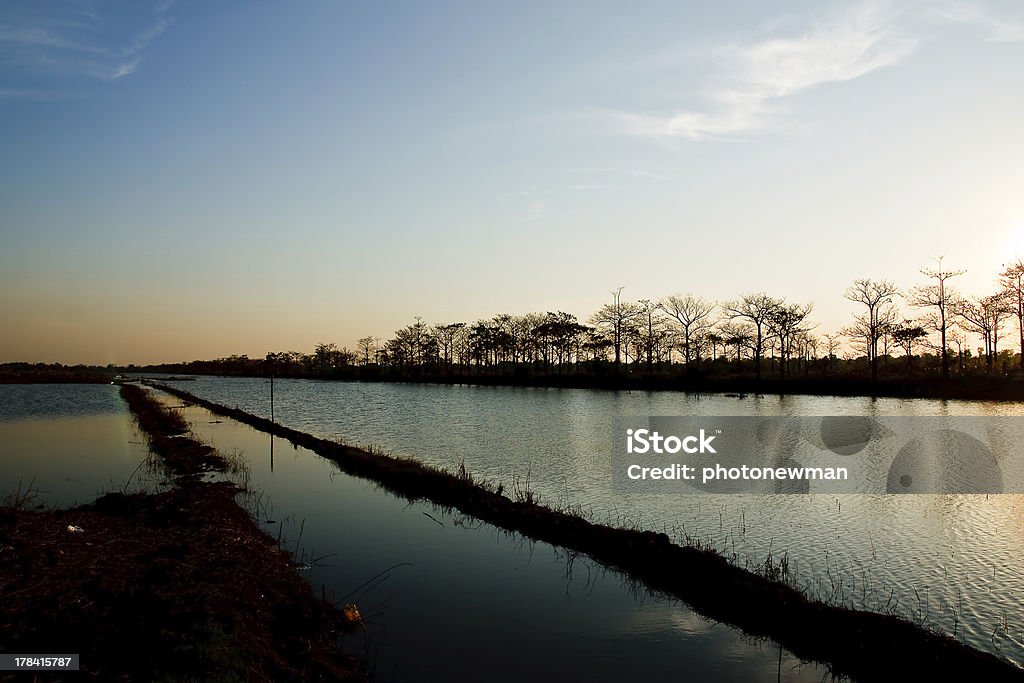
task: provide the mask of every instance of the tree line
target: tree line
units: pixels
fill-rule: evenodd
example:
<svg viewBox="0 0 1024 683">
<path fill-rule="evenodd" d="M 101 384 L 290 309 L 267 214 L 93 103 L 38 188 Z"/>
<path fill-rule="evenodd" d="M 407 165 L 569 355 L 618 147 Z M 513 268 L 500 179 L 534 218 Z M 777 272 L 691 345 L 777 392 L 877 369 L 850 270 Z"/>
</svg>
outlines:
<svg viewBox="0 0 1024 683">
<path fill-rule="evenodd" d="M 664 373 L 742 375 L 760 379 L 768 373 L 783 380 L 794 374 L 859 374 L 874 380 L 897 367 L 903 376 L 928 373 L 948 378 L 953 374 L 1005 374 L 1024 365 L 1024 261 L 1009 264 L 997 275 L 990 294 L 965 297 L 956 288 L 956 278 L 966 271 L 947 269 L 939 258 L 935 266 L 921 269 L 922 281 L 905 290 L 890 280 L 856 279 L 843 293 L 844 298 L 863 306 L 849 324 L 832 333 L 821 333 L 812 318 L 813 305 L 759 292 L 744 293 L 735 299 L 715 302 L 691 293 L 677 293 L 658 299 L 625 300 L 621 287 L 610 292 L 610 301 L 583 320 L 565 311 L 497 315 L 472 322 L 428 323 L 419 317 L 384 340 L 366 335 L 351 349 L 332 343 L 318 343 L 312 353 L 272 352 L 261 360 L 240 356 L 187 364 L 190 371 L 249 374 L 268 371 L 295 376 L 367 375 L 375 373 L 397 377 L 470 375 L 594 373 Z M 1018 339 L 1019 354 L 999 347 L 1010 335 Z M 970 350 L 972 339 L 980 343 L 977 355 Z"/>
</svg>

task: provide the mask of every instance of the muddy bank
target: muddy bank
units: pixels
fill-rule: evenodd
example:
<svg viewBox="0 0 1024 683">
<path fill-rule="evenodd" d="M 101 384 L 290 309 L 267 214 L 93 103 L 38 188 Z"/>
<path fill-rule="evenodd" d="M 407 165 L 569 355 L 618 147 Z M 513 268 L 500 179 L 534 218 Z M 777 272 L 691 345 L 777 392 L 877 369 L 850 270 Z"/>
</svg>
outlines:
<svg viewBox="0 0 1024 683">
<path fill-rule="evenodd" d="M 662 534 L 608 527 L 535 504 L 529 491 L 478 484 L 465 469 L 454 473 L 437 470 L 413 460 L 394 458 L 342 445 L 281 426 L 256 416 L 200 399 L 176 387 L 160 387 L 180 397 L 314 451 L 338 463 L 343 471 L 375 481 L 382 487 L 408 499 L 423 499 L 476 517 L 494 525 L 589 556 L 667 594 L 683 599 L 705 616 L 732 624 L 751 634 L 773 638 L 798 656 L 826 663 L 836 671 L 867 681 L 928 677 L 943 679 L 972 677 L 987 680 L 1024 680 L 1021 670 L 992 655 L 971 649 L 950 637 L 938 635 L 896 617 L 824 605 L 776 579 L 783 571 L 776 565 L 761 576 L 732 565 L 716 553 L 704 549 L 674 545 Z"/>
<path fill-rule="evenodd" d="M 193 440 L 161 431 L 158 422 L 174 430 L 174 417 L 160 418 L 152 409 L 156 404 L 136 387 L 127 387 L 133 411 L 147 400 L 151 413 L 139 423 L 153 432 L 154 446 L 164 440 L 158 452 L 178 479 L 175 488 L 161 494 L 107 494 L 87 506 L 54 511 L 32 509 L 31 498 L 6 500 L 0 510 L 0 651 L 8 653 L 79 653 L 82 671 L 41 673 L 37 680 L 195 680 L 298 681 L 367 680 L 362 663 L 342 653 L 337 646 L 338 635 L 351 625 L 340 610 L 313 594 L 311 586 L 297 573 L 293 558 L 253 522 L 248 513 L 235 502 L 236 485 L 200 482 L 197 475 L 217 465 L 220 456 Z M 0 680 L 15 680 L 13 673 L 0 673 Z"/>
<path fill-rule="evenodd" d="M 228 465 L 225 459 L 211 447 L 184 435 L 190 430 L 187 422 L 176 412 L 164 408 L 147 395 L 146 391 L 135 385 L 121 385 L 120 394 L 127 404 L 135 420 L 147 435 L 151 450 L 159 456 L 164 466 L 179 477 L 194 480 L 204 473 L 212 471 L 224 472 Z"/>
</svg>

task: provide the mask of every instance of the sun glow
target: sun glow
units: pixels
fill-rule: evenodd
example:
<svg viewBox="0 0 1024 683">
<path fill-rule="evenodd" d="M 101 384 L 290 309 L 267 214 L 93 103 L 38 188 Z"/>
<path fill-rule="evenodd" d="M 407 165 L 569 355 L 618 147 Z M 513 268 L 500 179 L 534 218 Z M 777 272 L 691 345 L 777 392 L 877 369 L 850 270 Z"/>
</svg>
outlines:
<svg viewBox="0 0 1024 683">
<path fill-rule="evenodd" d="M 1024 256 L 1024 217 L 1016 222 L 1010 229 L 1008 235 L 1009 247 L 1013 260 L 1021 260 Z"/>
<path fill-rule="evenodd" d="M 1000 265 L 1024 261 L 1024 214 L 1022 216 L 1008 223 L 1003 233 L 996 256 Z"/>
</svg>

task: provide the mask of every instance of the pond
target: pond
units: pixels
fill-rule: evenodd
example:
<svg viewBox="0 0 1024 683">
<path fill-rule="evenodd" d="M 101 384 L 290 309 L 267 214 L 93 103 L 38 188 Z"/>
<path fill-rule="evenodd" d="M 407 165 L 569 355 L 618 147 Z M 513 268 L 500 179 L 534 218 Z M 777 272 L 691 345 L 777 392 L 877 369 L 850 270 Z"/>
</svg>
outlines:
<svg viewBox="0 0 1024 683">
<path fill-rule="evenodd" d="M 143 465 L 149 450 L 144 439 L 135 427 L 116 386 L 99 384 L 1 384 L 0 389 L 0 497 L 31 492 L 33 504 L 55 507 L 67 507 L 90 502 L 100 495 L 110 491 L 149 489 L 158 486 L 160 477 Z"/>
<path fill-rule="evenodd" d="M 462 462 L 476 478 L 530 486 L 547 504 L 576 507 L 593 520 L 664 531 L 678 541 L 694 538 L 709 542 L 743 566 L 755 566 L 785 553 L 796 581 L 820 597 L 861 609 L 896 612 L 912 620 L 956 636 L 971 645 L 1024 664 L 1024 625 L 1017 609 L 1024 592 L 1024 523 L 1024 495 L 922 495 L 814 494 L 808 495 L 626 494 L 612 485 L 611 429 L 617 418 L 640 415 L 941 416 L 1024 416 L 1021 403 L 798 396 L 748 396 L 700 395 L 663 391 L 625 391 L 276 380 L 274 418 L 285 426 L 353 444 L 369 445 L 455 470 Z M 270 418 L 269 385 L 266 379 L 198 377 L 179 386 L 204 398 Z"/>
</svg>

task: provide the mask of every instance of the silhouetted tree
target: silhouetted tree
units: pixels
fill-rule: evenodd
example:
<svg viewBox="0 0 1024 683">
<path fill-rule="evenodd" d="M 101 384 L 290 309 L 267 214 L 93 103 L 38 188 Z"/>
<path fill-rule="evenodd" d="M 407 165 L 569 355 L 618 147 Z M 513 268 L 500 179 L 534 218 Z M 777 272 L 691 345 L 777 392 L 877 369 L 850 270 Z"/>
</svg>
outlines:
<svg viewBox="0 0 1024 683">
<path fill-rule="evenodd" d="M 864 304 L 867 308 L 866 315 L 860 315 L 855 317 L 865 333 L 867 355 L 872 381 L 877 380 L 878 370 L 878 344 L 888 325 L 895 322 L 895 312 L 892 306 L 893 297 L 899 293 L 897 286 L 889 280 L 874 281 L 870 279 L 857 279 L 851 287 L 846 290 L 843 297 L 854 302 Z"/>
<path fill-rule="evenodd" d="M 770 313 L 767 319 L 768 328 L 777 345 L 780 361 L 780 377 L 786 377 L 788 361 L 792 353 L 792 347 L 795 339 L 800 335 L 807 332 L 810 328 L 806 326 L 808 317 L 813 307 L 810 303 L 802 306 L 798 304 L 786 304 L 780 300 Z"/>
<path fill-rule="evenodd" d="M 684 295 L 674 294 L 662 300 L 658 306 L 674 321 L 678 324 L 682 337 L 684 356 L 684 361 L 688 366 L 694 359 L 694 340 L 712 326 L 711 314 L 714 310 L 715 304 L 688 293 Z"/>
<path fill-rule="evenodd" d="M 636 304 L 625 303 L 621 301 L 621 292 L 623 288 L 621 287 L 612 291 L 613 302 L 604 306 L 590 318 L 590 323 L 603 332 L 607 332 L 607 336 L 611 339 L 614 351 L 614 361 L 617 370 L 621 365 L 624 328 L 642 314 L 642 308 Z"/>
<path fill-rule="evenodd" d="M 754 329 L 751 325 L 728 320 L 719 324 L 718 328 L 724 338 L 725 344 L 734 348 L 735 352 L 735 360 L 738 368 L 742 360 L 742 353 L 745 348 L 753 348 L 754 338 Z"/>
<path fill-rule="evenodd" d="M 1012 314 L 1017 318 L 1020 346 L 1019 364 L 1024 369 L 1024 261 L 1018 260 L 1017 262 L 1006 267 L 999 275 L 999 283 L 1005 295 Z"/>
<path fill-rule="evenodd" d="M 447 368 L 453 364 L 455 356 L 457 339 L 466 326 L 464 322 L 458 322 L 449 324 L 435 325 L 433 329 L 434 336 L 437 340 L 443 363 Z"/>
<path fill-rule="evenodd" d="M 362 364 L 365 366 L 371 364 L 371 358 L 374 354 L 375 348 L 375 339 L 371 336 L 361 338 L 357 342 L 357 347 L 362 360 Z"/>
<path fill-rule="evenodd" d="M 916 343 L 927 336 L 927 333 L 923 326 L 917 324 L 910 320 L 905 320 L 903 323 L 895 325 L 892 329 L 892 335 L 895 342 L 903 349 L 906 361 L 906 365 L 908 374 L 912 373 L 913 348 Z"/>
<path fill-rule="evenodd" d="M 942 256 L 936 259 L 938 264 L 937 268 L 924 268 L 919 272 L 936 281 L 936 283 L 915 287 L 910 298 L 911 305 L 925 308 L 929 307 L 937 309 L 935 314 L 928 319 L 930 324 L 940 335 L 942 366 L 943 378 L 949 378 L 949 370 L 947 334 L 949 326 L 950 305 L 958 298 L 955 290 L 946 284 L 948 279 L 963 274 L 966 270 L 948 271 L 942 268 Z"/>
<path fill-rule="evenodd" d="M 824 335 L 825 350 L 827 355 L 826 373 L 830 371 L 835 360 L 837 360 L 837 352 L 841 346 L 841 335 L 837 333 L 833 333 Z"/>
<path fill-rule="evenodd" d="M 721 344 L 724 354 L 726 338 L 712 328 L 705 336 L 706 341 L 711 345 L 711 360 L 713 361 L 718 359 L 718 348 Z"/>
<path fill-rule="evenodd" d="M 1012 313 L 1012 309 L 1003 293 L 980 298 L 962 299 L 953 302 L 951 309 L 959 318 L 959 324 L 966 331 L 978 334 L 982 339 L 986 368 L 991 371 L 998 353 L 998 341 L 1000 337 L 1000 329 L 1005 318 Z"/>
<path fill-rule="evenodd" d="M 339 349 L 335 343 L 322 343 L 316 345 L 313 357 L 313 361 L 315 370 L 322 373 L 334 369 L 350 364 L 356 356 L 346 348 Z"/>
<path fill-rule="evenodd" d="M 613 345 L 612 341 L 598 330 L 594 328 L 587 328 L 583 341 L 582 348 L 588 355 L 588 359 L 592 361 L 607 361 L 609 353 Z"/>
<path fill-rule="evenodd" d="M 395 337 L 386 343 L 387 354 L 390 362 L 400 367 L 417 368 L 428 363 L 432 364 L 437 357 L 437 341 L 430 332 L 420 316 L 415 316 L 415 323 L 395 331 Z"/>
<path fill-rule="evenodd" d="M 533 329 L 533 336 L 537 341 L 546 371 L 552 360 L 561 373 L 563 365 L 572 363 L 577 354 L 584 335 L 588 328 L 579 324 L 575 316 L 560 311 L 556 313 L 548 312 L 542 322 Z"/>
<path fill-rule="evenodd" d="M 782 304 L 782 300 L 773 298 L 762 292 L 743 295 L 739 300 L 723 303 L 722 308 L 728 318 L 749 321 L 754 330 L 753 341 L 753 351 L 756 379 L 761 380 L 761 361 L 763 353 L 766 334 L 770 333 L 769 322 L 771 317 Z"/>
</svg>

